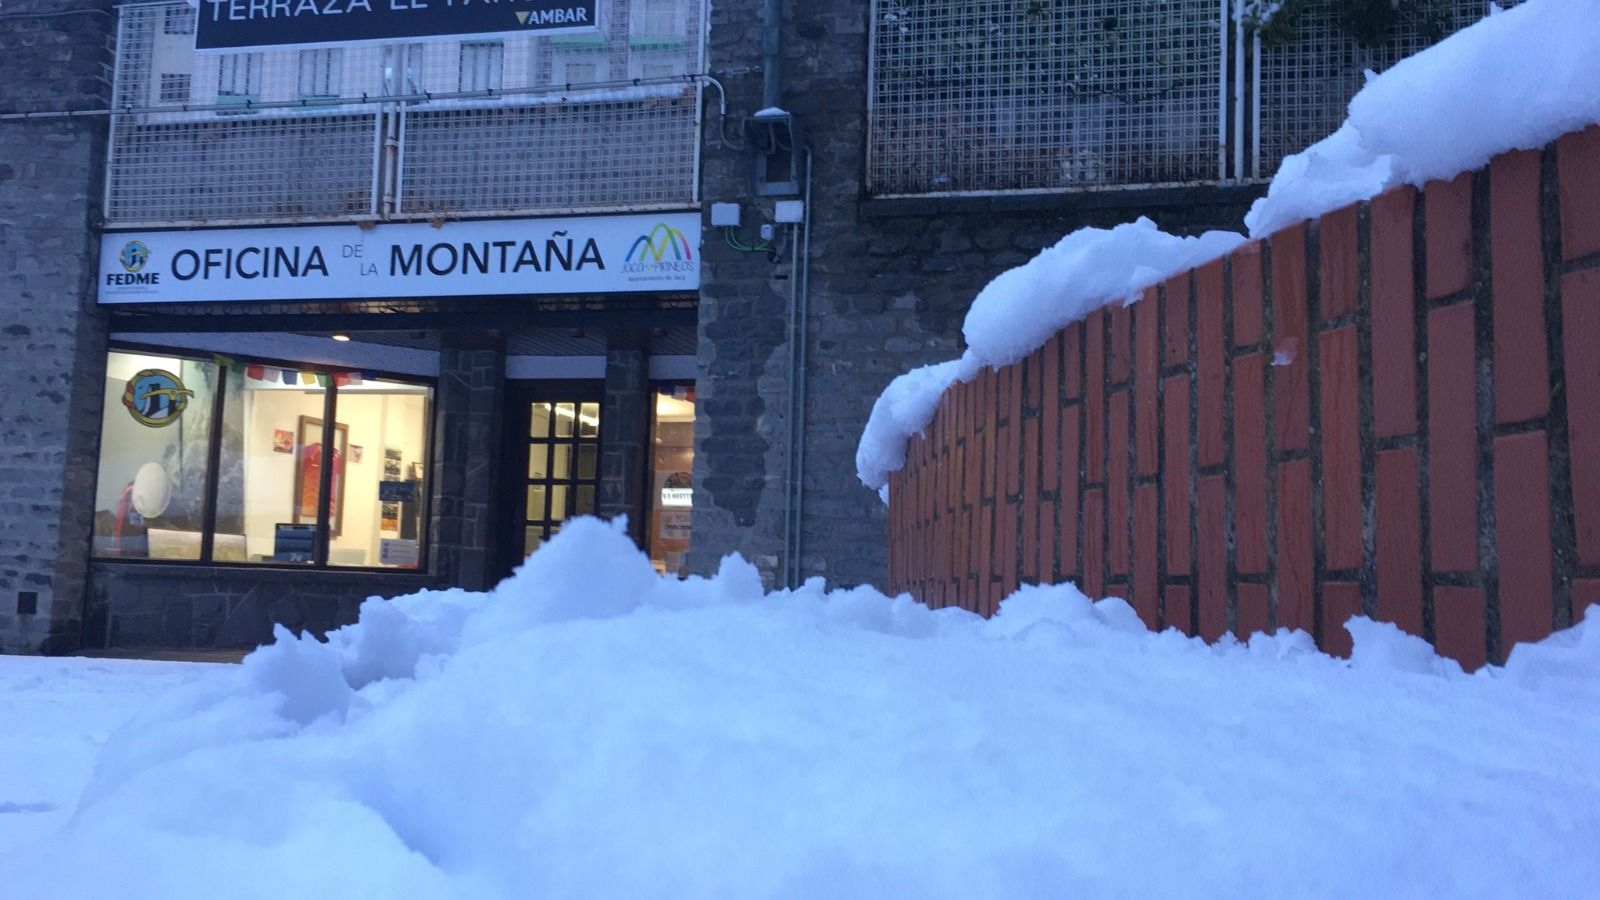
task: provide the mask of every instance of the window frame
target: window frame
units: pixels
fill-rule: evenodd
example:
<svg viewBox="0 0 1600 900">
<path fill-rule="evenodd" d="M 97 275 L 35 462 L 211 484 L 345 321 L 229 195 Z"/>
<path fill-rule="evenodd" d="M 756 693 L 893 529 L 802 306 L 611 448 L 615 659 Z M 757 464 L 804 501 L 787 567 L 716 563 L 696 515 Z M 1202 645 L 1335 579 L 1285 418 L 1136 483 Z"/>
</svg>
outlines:
<svg viewBox="0 0 1600 900">
<path fill-rule="evenodd" d="M 341 98 L 343 89 L 343 47 L 318 47 L 301 49 L 296 57 L 297 99 L 320 103 L 331 103 Z"/>
<path fill-rule="evenodd" d="M 458 47 L 458 90 L 462 92 L 475 92 L 498 93 L 503 90 L 506 46 L 504 40 L 474 40 L 459 42 Z M 480 73 L 484 76 L 485 84 L 477 85 L 477 77 Z M 473 83 L 469 87 L 469 74 Z"/>
<path fill-rule="evenodd" d="M 430 573 L 435 455 L 438 379 L 402 373 L 362 369 L 376 380 L 427 387 L 429 392 L 424 419 L 426 442 L 423 464 L 426 475 L 417 566 L 413 568 L 331 565 L 328 561 L 331 542 L 328 503 L 319 502 L 314 558 L 309 564 L 214 560 L 222 428 L 229 380 L 236 370 L 252 364 L 330 376 L 324 395 L 322 417 L 325 422 L 337 422 L 337 387 L 331 376 L 351 371 L 351 367 L 325 365 L 252 355 L 228 358 L 225 365 L 216 352 L 115 340 L 108 343 L 105 353 L 149 354 L 217 365 L 218 377 L 214 392 L 202 510 L 200 558 L 192 560 L 102 556 L 95 553 L 95 528 L 88 528 L 88 560 L 94 565 L 174 566 L 200 568 L 224 568 L 244 572 L 269 570 L 278 571 L 426 576 Z M 319 497 L 330 491 L 334 466 L 321 466 Z M 97 429 L 95 444 L 95 490 L 99 486 L 102 432 Z M 323 429 L 324 448 L 338 434 L 334 428 Z"/>
</svg>

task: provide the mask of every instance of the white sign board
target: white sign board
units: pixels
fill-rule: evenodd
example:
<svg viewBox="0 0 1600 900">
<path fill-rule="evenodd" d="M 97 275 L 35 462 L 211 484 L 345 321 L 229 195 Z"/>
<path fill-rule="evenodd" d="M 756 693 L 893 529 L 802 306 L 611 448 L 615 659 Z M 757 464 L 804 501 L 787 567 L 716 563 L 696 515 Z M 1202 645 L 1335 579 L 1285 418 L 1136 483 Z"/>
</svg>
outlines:
<svg viewBox="0 0 1600 900">
<path fill-rule="evenodd" d="M 100 304 L 167 302 L 328 300 L 461 296 L 626 293 L 698 290 L 700 277 L 700 218 L 698 212 L 636 215 L 448 222 L 438 228 L 428 223 L 387 223 L 364 229 L 355 225 L 105 233 L 102 238 L 98 296 Z"/>
<path fill-rule="evenodd" d="M 406 566 L 413 567 L 417 565 L 420 558 L 418 542 L 414 540 L 392 539 L 380 539 L 380 564 L 391 566 Z"/>
</svg>

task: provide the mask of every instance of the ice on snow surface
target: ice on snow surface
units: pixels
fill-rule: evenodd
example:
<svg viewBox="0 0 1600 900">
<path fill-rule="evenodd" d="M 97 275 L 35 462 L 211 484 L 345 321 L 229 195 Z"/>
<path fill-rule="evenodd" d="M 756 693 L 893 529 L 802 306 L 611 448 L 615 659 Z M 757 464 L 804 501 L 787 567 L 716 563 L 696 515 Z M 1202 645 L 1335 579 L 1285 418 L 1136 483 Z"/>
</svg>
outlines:
<svg viewBox="0 0 1600 900">
<path fill-rule="evenodd" d="M 446 592 L 364 604 L 360 621 L 321 642 L 280 633 L 276 644 L 167 697 L 110 738 L 71 824 L 0 861 L 7 898 L 406 898 L 643 897 L 1590 896 L 1599 879 L 1600 793 L 1600 615 L 1471 678 L 1388 626 L 1355 624 L 1355 664 L 1319 655 L 1298 631 L 1213 648 L 1173 632 L 1150 634 L 1122 600 L 1091 601 L 1069 586 L 1020 589 L 991 621 L 861 589 L 764 593 L 754 567 L 730 557 L 714 579 L 659 579 L 619 527 L 578 519 L 490 595 Z"/>
</svg>

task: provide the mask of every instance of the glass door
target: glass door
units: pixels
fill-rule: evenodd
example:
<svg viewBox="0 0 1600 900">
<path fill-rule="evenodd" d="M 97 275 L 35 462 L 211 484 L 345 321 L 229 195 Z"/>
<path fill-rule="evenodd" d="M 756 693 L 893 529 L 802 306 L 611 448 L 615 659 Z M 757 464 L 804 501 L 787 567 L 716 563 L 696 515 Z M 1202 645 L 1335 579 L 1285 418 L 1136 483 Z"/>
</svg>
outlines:
<svg viewBox="0 0 1600 900">
<path fill-rule="evenodd" d="M 517 526 L 512 529 L 514 538 L 521 542 L 511 562 L 519 562 L 556 534 L 571 517 L 594 514 L 597 509 L 599 478 L 601 384 L 561 388 L 555 384 L 532 383 L 519 393 L 516 409 L 520 425 L 513 433 L 519 436 L 511 461 L 521 485 L 522 502 L 515 507 Z"/>
</svg>

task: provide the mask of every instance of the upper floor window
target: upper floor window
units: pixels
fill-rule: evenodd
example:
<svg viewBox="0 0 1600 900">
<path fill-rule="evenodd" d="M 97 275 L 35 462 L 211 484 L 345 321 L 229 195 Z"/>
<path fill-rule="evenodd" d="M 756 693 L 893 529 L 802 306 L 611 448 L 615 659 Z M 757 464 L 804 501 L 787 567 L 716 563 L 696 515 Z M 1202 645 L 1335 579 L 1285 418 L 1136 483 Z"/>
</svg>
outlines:
<svg viewBox="0 0 1600 900">
<path fill-rule="evenodd" d="M 169 7 L 164 11 L 163 22 L 163 33 L 171 35 L 186 35 L 194 33 L 196 13 L 194 9 L 186 6 L 179 7 Z"/>
<path fill-rule="evenodd" d="M 460 91 L 499 91 L 502 87 L 504 56 L 504 42 L 494 41 L 490 42 L 465 42 L 460 45 L 459 87 Z"/>
<path fill-rule="evenodd" d="M 158 98 L 160 103 L 185 103 L 190 100 L 191 88 L 191 76 L 187 73 L 161 73 L 160 77 Z"/>
<path fill-rule="evenodd" d="M 673 36 L 678 38 L 680 43 L 684 32 L 685 20 L 683 5 L 679 0 L 633 0 L 630 12 L 629 34 L 639 36 Z"/>
<path fill-rule="evenodd" d="M 298 92 L 302 99 L 310 98 L 315 99 L 335 98 L 341 95 L 342 53 L 339 49 L 300 50 L 299 62 Z"/>
<path fill-rule="evenodd" d="M 226 98 L 255 99 L 258 95 L 261 85 L 262 73 L 262 53 L 236 53 L 226 54 L 220 57 L 217 90 L 219 100 L 226 102 Z"/>
</svg>

